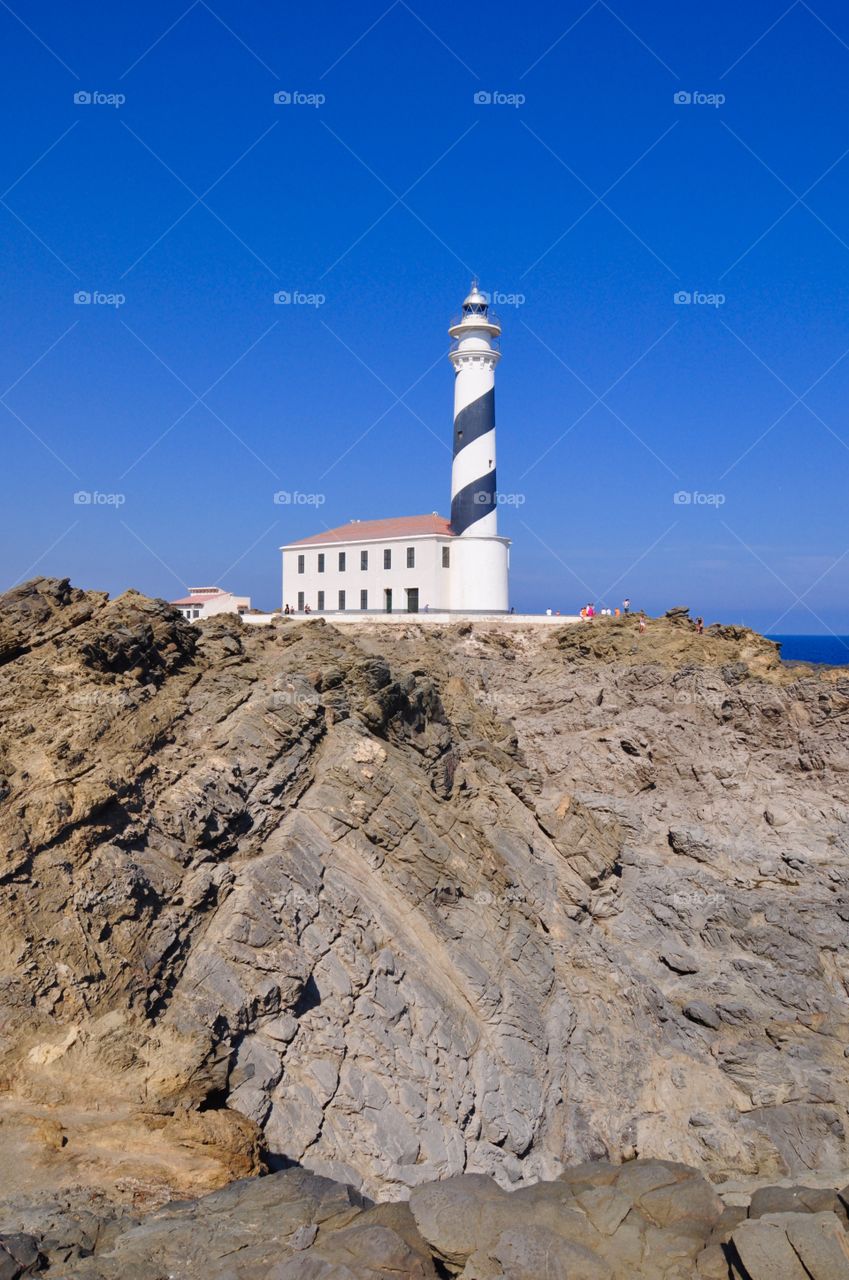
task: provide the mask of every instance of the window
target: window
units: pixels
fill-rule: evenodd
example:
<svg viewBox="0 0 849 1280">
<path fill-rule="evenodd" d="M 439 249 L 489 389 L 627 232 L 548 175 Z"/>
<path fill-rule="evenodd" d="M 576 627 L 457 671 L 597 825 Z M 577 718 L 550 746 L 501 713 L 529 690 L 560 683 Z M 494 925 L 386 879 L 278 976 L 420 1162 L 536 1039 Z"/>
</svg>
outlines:
<svg viewBox="0 0 849 1280">
<path fill-rule="evenodd" d="M 297 607 L 298 611 L 303 611 L 305 606 L 305 596 L 303 591 L 298 592 L 297 601 Z"/>
<path fill-rule="evenodd" d="M 344 590 L 339 590 L 338 595 L 338 611 L 345 611 L 346 607 L 346 594 Z"/>
<path fill-rule="evenodd" d="M 368 608 L 368 594 L 367 590 L 360 590 L 360 609 L 365 612 Z"/>
<path fill-rule="evenodd" d="M 360 564 L 361 570 L 368 570 L 368 550 L 361 550 L 360 555 Z"/>
<path fill-rule="evenodd" d="M 305 571 L 305 557 L 303 554 L 299 554 L 297 564 L 297 572 L 302 575 Z"/>
<path fill-rule="evenodd" d="M 325 557 L 324 553 L 318 553 L 318 573 L 324 573 L 325 569 Z"/>
<path fill-rule="evenodd" d="M 406 550 L 406 568 L 415 568 L 415 547 L 408 547 Z"/>
<path fill-rule="evenodd" d="M 383 556 L 383 566 L 385 570 L 391 569 L 391 549 L 384 549 Z"/>
<path fill-rule="evenodd" d="M 319 612 L 324 611 L 325 605 L 325 591 L 318 591 L 317 596 L 317 609 Z"/>
<path fill-rule="evenodd" d="M 450 547 L 445 544 L 442 548 L 442 568 L 450 568 Z"/>
<path fill-rule="evenodd" d="M 346 569 L 346 552 L 338 552 L 338 570 L 343 573 Z"/>
</svg>

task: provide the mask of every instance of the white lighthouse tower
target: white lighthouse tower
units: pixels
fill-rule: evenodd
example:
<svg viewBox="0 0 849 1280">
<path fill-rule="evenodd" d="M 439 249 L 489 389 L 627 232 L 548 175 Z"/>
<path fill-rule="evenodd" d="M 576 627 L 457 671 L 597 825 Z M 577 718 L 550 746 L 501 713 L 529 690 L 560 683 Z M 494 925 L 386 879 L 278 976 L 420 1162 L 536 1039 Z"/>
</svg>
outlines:
<svg viewBox="0 0 849 1280">
<path fill-rule="evenodd" d="M 450 525 L 455 538 L 451 548 L 451 609 L 455 611 L 508 611 L 509 541 L 497 535 L 497 505 L 495 438 L 494 376 L 500 353 L 496 345 L 502 329 L 490 312 L 487 299 L 474 280 L 470 292 L 463 303 L 461 318 L 448 329 L 452 342 L 450 358 L 455 370 L 454 429 Z"/>
</svg>

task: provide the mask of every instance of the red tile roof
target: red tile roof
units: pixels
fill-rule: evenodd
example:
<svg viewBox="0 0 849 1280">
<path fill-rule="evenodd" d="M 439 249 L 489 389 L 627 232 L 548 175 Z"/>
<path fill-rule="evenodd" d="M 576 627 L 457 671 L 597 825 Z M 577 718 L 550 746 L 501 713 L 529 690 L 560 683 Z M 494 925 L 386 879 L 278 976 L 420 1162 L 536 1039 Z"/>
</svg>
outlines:
<svg viewBox="0 0 849 1280">
<path fill-rule="evenodd" d="M 347 524 L 286 545 L 291 547 L 333 543 L 350 542 L 431 535 L 453 536 L 449 521 L 445 518 L 434 514 L 374 520 L 353 521 Z"/>
<path fill-rule="evenodd" d="M 184 606 L 193 605 L 201 606 L 216 598 L 211 596 L 189 596 L 170 601 L 170 603 L 174 605 Z"/>
</svg>

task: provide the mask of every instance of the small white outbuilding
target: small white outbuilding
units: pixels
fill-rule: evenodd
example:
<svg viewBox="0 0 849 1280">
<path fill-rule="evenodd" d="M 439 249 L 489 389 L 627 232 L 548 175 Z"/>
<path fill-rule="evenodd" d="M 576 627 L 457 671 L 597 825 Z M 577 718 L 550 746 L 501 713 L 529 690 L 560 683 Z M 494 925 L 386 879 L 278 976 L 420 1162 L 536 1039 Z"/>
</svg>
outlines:
<svg viewBox="0 0 849 1280">
<path fill-rule="evenodd" d="M 222 613 L 236 613 L 243 614 L 251 609 L 250 597 L 239 596 L 215 586 L 207 587 L 189 587 L 189 595 L 170 602 L 190 621 L 195 621 Z"/>
</svg>

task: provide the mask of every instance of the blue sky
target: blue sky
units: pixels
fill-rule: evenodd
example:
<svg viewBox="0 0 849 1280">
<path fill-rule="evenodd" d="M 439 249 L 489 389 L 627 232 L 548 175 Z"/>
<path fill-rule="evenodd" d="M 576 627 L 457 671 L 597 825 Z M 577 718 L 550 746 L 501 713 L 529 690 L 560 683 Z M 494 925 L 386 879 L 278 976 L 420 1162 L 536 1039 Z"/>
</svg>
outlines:
<svg viewBox="0 0 849 1280">
<path fill-rule="evenodd" d="M 849 422 L 849 13 L 838 3 L 640 3 L 622 0 L 526 6 L 387 3 L 243 6 L 229 0 L 109 5 L 0 6 L 0 37 L 9 56 L 0 92 L 6 123 L 0 171 L 4 332 L 0 361 L 2 587 L 35 573 L 67 575 L 84 587 L 176 597 L 188 583 L 219 582 L 270 608 L 279 603 L 279 544 L 352 519 L 449 509 L 452 390 L 446 331 L 474 272 L 496 294 L 504 331 L 496 391 L 502 531 L 514 539 L 512 593 L 518 610 L 631 600 L 653 613 L 682 602 L 706 616 L 780 631 L 849 631 Z M 314 500 L 275 504 L 278 492 Z M 275 305 L 277 292 L 303 299 Z"/>
</svg>

